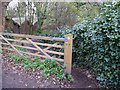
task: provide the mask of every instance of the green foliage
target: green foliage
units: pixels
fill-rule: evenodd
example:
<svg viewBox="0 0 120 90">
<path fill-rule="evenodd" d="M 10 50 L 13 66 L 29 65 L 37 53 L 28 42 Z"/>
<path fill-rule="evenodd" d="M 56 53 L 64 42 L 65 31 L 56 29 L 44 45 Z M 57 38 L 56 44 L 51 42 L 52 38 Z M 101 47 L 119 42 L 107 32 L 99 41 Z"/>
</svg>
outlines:
<svg viewBox="0 0 120 90">
<path fill-rule="evenodd" d="M 26 57 L 14 54 L 9 54 L 8 57 L 9 55 L 10 59 L 16 62 L 25 62 L 23 61 L 29 59 L 27 58 Z"/>
<path fill-rule="evenodd" d="M 119 87 L 120 85 L 119 75 L 120 71 L 118 67 L 120 67 L 120 25 L 119 27 L 120 21 L 120 12 L 118 11 L 118 7 L 120 7 L 120 5 L 119 4 L 111 3 L 104 3 L 103 8 L 102 6 L 101 11 L 102 11 L 99 16 L 96 17 L 93 21 L 89 20 L 87 20 L 84 22 L 80 24 L 78 23 L 72 28 L 71 32 L 74 36 L 73 45 L 73 61 L 78 65 L 86 67 L 91 69 L 95 72 L 96 76 L 96 79 L 100 82 L 100 86 L 105 87 Z"/>
<path fill-rule="evenodd" d="M 26 48 L 16 47 L 17 50 L 23 51 L 27 51 L 27 49 Z"/>
<path fill-rule="evenodd" d="M 75 80 L 73 78 L 72 75 L 67 75 L 67 80 L 68 80 L 72 82 Z"/>
<path fill-rule="evenodd" d="M 9 28 L 8 28 L 4 30 L 4 33 L 13 33 L 13 31 Z M 7 38 L 15 39 L 14 38 L 13 36 L 9 36 L 3 35 Z"/>
<path fill-rule="evenodd" d="M 79 16 L 77 18 L 79 21 L 83 21 L 86 18 L 88 19 L 88 18 L 90 19 L 90 18 L 93 19 L 96 15 L 99 14 L 99 8 L 100 8 L 100 6 L 98 7 L 98 5 L 101 5 L 99 3 L 87 3 L 86 4 L 79 7 Z M 98 5 L 97 4 L 98 4 Z"/>
<path fill-rule="evenodd" d="M 9 28 L 7 28 L 3 31 L 6 33 L 13 33 L 13 31 Z"/>
<path fill-rule="evenodd" d="M 43 61 L 38 57 L 36 57 L 32 60 L 28 58 L 27 58 L 24 56 L 20 56 L 13 54 L 9 54 L 10 59 L 16 62 L 22 62 L 24 66 L 25 69 L 29 69 L 29 68 L 41 70 L 43 74 L 47 77 L 51 75 L 53 75 L 57 77 L 58 79 L 63 80 L 61 79 L 66 79 L 70 81 L 73 81 L 74 80 L 71 75 L 67 75 L 67 77 L 64 73 L 64 68 L 60 66 L 55 62 L 57 61 L 52 60 L 54 61 L 50 60 L 47 59 Z"/>
</svg>

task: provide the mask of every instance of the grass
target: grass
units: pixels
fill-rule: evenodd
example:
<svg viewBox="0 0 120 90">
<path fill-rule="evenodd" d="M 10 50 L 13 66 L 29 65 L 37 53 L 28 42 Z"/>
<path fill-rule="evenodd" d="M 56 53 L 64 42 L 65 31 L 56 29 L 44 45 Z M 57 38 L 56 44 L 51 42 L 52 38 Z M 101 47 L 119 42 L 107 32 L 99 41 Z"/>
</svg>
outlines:
<svg viewBox="0 0 120 90">
<path fill-rule="evenodd" d="M 9 54 L 10 59 L 16 62 L 22 62 L 24 66 L 25 69 L 29 69 L 30 68 L 34 69 L 41 70 L 43 74 L 47 77 L 50 77 L 48 76 L 53 75 L 57 77 L 58 79 L 63 80 L 64 79 L 70 81 L 74 81 L 73 77 L 71 76 L 73 75 L 65 75 L 64 72 L 64 68 L 58 65 L 55 60 L 51 60 L 45 59 L 44 61 L 42 60 L 38 57 L 36 57 L 32 60 L 29 58 L 24 57 L 26 56 L 21 56 L 14 54 Z"/>
</svg>

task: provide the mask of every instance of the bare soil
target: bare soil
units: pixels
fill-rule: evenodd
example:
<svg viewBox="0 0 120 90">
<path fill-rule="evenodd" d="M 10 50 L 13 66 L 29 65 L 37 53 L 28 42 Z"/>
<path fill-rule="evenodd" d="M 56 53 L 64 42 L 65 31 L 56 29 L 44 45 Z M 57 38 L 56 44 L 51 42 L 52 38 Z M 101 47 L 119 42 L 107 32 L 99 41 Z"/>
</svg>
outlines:
<svg viewBox="0 0 120 90">
<path fill-rule="evenodd" d="M 93 75 L 90 74 L 89 71 L 80 69 L 81 68 L 74 68 L 72 69 L 72 73 L 74 80 L 73 82 L 70 82 L 66 80 L 59 80 L 54 77 L 55 76 L 46 77 L 39 71 L 38 70 L 34 70 L 30 69 L 31 70 L 26 70 L 23 68 L 21 63 L 14 63 L 13 61 L 7 60 L 9 59 L 3 56 L 2 71 L 3 69 L 2 74 L 2 87 L 5 88 L 97 88 L 97 81 L 94 79 Z"/>
</svg>

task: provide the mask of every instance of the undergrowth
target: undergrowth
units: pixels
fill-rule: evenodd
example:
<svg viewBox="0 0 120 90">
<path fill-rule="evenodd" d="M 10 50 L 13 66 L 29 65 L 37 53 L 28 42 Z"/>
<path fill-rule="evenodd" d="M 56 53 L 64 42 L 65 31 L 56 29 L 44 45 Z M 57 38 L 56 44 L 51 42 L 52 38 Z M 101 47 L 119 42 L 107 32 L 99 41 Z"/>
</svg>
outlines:
<svg viewBox="0 0 120 90">
<path fill-rule="evenodd" d="M 48 59 L 42 60 L 38 57 L 36 57 L 33 59 L 28 58 L 24 56 L 20 56 L 15 54 L 10 54 L 8 55 L 10 59 L 11 60 L 12 60 L 16 62 L 20 62 L 23 63 L 23 67 L 26 69 L 30 69 L 29 68 L 38 70 L 42 71 L 43 75 L 46 75 L 44 76 L 48 77 L 52 75 L 56 76 L 58 79 L 63 80 L 64 79 L 70 81 L 74 81 L 73 77 L 71 76 L 73 75 L 65 75 L 64 72 L 64 68 L 63 67 L 58 65 L 55 60 L 50 60 Z"/>
</svg>

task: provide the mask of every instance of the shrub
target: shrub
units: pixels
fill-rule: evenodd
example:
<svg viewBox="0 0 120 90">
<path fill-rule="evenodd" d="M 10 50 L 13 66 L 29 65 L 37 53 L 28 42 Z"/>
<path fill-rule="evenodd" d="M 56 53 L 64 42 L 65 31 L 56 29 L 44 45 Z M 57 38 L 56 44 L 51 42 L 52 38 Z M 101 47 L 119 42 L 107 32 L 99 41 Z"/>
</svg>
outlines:
<svg viewBox="0 0 120 90">
<path fill-rule="evenodd" d="M 120 21 L 120 12 L 118 11 L 118 7 L 120 7 L 120 4 L 118 4 L 119 2 L 117 4 L 115 3 L 104 3 L 103 7 L 102 8 L 101 7 L 102 11 L 93 21 L 87 20 L 84 22 L 80 24 L 79 23 L 75 24 L 73 28 L 72 27 L 72 32 L 69 33 L 72 33 L 74 35 L 73 44 L 73 62 L 77 64 L 78 65 L 87 67 L 94 71 L 96 75 L 96 79 L 100 82 L 100 86 L 105 87 L 111 87 L 109 86 L 115 87 L 119 87 L 120 83 L 119 77 L 120 69 L 119 71 L 120 63 L 120 25 L 119 27 Z"/>
</svg>

